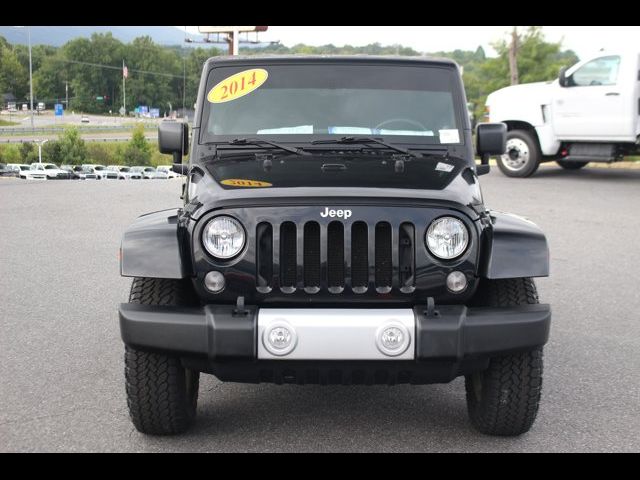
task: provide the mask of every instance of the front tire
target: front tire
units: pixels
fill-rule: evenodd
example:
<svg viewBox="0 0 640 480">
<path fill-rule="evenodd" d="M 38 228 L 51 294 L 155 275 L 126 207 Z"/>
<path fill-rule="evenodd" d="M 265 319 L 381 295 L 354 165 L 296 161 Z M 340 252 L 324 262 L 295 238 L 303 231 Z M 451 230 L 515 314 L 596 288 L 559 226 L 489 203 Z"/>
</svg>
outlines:
<svg viewBox="0 0 640 480">
<path fill-rule="evenodd" d="M 142 433 L 156 435 L 166 435 L 180 433 L 188 429 L 195 419 L 199 384 L 199 372 L 190 370 L 183 367 L 178 356 L 140 350 L 130 346 L 125 346 L 125 373 L 127 402 L 131 419 L 136 429 Z M 179 280 L 144 278 L 134 278 L 131 289 L 129 302 L 150 305 L 188 305 L 192 300 L 192 294 L 187 283 Z"/>
<path fill-rule="evenodd" d="M 539 166 L 541 158 L 540 149 L 536 138 L 530 131 L 524 130 L 512 130 L 507 132 L 506 153 L 497 158 L 497 164 L 502 173 L 510 177 L 522 178 L 529 177 L 535 173 Z"/>
<path fill-rule="evenodd" d="M 481 433 L 500 436 L 516 436 L 527 432 L 533 424 L 537 415 L 541 395 L 543 364 L 543 348 L 539 347 L 528 351 L 494 357 L 490 359 L 489 366 L 486 370 L 465 376 L 466 397 L 469 416 L 472 424 Z M 481 297 L 477 303 L 496 307 L 539 303 L 535 283 L 529 278 L 510 279 L 486 281 L 479 291 Z"/>
</svg>

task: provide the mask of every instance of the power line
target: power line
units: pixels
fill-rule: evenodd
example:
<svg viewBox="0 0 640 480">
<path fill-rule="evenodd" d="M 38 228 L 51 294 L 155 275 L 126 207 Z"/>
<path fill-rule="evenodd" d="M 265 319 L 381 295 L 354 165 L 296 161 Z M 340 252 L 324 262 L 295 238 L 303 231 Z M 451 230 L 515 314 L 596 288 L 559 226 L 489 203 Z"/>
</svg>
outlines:
<svg viewBox="0 0 640 480">
<path fill-rule="evenodd" d="M 123 67 L 119 66 L 114 66 L 102 64 L 69 60 L 59 58 L 55 58 L 52 60 L 67 63 L 83 65 L 91 66 L 108 69 L 117 70 L 121 71 Z M 134 72 L 145 74 L 162 76 L 174 78 L 178 78 L 182 79 L 184 75 L 177 75 L 166 73 L 149 71 L 129 68 L 129 71 Z M 192 76 L 188 76 L 189 78 L 194 79 L 200 77 Z"/>
</svg>

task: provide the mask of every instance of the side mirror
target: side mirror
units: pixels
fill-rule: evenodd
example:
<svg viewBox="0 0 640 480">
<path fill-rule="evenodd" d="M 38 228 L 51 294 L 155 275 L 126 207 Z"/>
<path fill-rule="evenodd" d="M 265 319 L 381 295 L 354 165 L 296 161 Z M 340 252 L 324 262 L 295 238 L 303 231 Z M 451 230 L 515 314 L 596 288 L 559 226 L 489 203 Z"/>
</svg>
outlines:
<svg viewBox="0 0 640 480">
<path fill-rule="evenodd" d="M 505 153 L 506 147 L 506 140 L 507 126 L 503 123 L 482 123 L 477 125 L 476 134 L 476 146 L 477 154 L 483 157 L 483 163 L 484 165 L 484 157 L 492 155 L 501 155 Z"/>
<path fill-rule="evenodd" d="M 477 175 L 483 175 L 489 173 L 490 169 L 489 162 L 490 155 L 502 155 L 506 149 L 506 138 L 507 126 L 503 123 L 482 123 L 477 125 L 476 132 L 476 152 L 481 158 L 481 165 L 476 167 L 476 171 Z"/>
<path fill-rule="evenodd" d="M 181 163 L 182 156 L 187 154 L 189 149 L 189 128 L 187 123 L 169 122 L 164 122 L 160 124 L 158 131 L 158 143 L 160 152 L 166 154 L 174 154 L 174 164 L 177 157 Z"/>
<path fill-rule="evenodd" d="M 568 80 L 566 76 L 566 72 L 568 68 L 568 67 L 565 66 L 560 69 L 558 78 L 560 87 L 567 87 L 568 85 Z"/>
</svg>

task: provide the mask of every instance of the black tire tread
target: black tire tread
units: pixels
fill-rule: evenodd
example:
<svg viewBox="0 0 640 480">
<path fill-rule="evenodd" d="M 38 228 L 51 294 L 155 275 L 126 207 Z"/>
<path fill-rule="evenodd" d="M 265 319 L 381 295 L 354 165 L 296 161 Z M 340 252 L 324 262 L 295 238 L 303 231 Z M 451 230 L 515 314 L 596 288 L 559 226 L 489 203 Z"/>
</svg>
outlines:
<svg viewBox="0 0 640 480">
<path fill-rule="evenodd" d="M 156 435 L 174 434 L 183 432 L 191 425 L 195 412 L 194 406 L 189 404 L 185 389 L 186 373 L 178 358 L 151 352 L 140 351 L 127 346 L 125 350 L 125 370 L 127 402 L 131 418 L 137 430 L 144 433 Z M 198 386 L 197 374 L 195 388 Z"/>
<path fill-rule="evenodd" d="M 187 371 L 182 365 L 178 357 L 135 349 L 125 345 L 125 376 L 127 400 L 130 417 L 136 429 L 143 433 L 155 435 L 166 435 L 184 432 L 191 424 L 195 416 L 199 381 L 199 372 Z M 150 305 L 184 305 L 194 298 L 187 282 L 178 280 L 146 278 L 133 278 L 129 302 Z"/>
<path fill-rule="evenodd" d="M 486 434 L 504 436 L 514 436 L 527 432 L 535 421 L 541 396 L 543 365 L 543 348 L 539 347 L 529 351 L 491 358 L 488 369 L 483 372 L 465 377 L 466 398 L 470 419 L 475 428 Z M 514 278 L 516 279 L 492 280 L 486 281 L 482 292 L 483 304 L 493 306 L 509 306 L 539 303 L 538 294 L 533 280 L 529 278 Z M 474 379 L 481 382 L 481 395 L 479 400 L 476 394 Z"/>
<path fill-rule="evenodd" d="M 568 161 L 560 160 L 556 160 L 557 164 L 564 169 L 571 170 L 578 170 L 586 166 L 589 162 Z"/>
</svg>

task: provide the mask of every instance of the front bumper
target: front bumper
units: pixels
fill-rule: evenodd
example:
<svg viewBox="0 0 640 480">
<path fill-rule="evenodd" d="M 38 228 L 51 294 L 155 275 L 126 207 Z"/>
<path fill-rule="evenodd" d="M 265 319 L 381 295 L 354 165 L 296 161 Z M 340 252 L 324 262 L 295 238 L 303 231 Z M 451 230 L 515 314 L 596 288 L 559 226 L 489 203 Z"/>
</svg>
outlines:
<svg viewBox="0 0 640 480">
<path fill-rule="evenodd" d="M 412 316 L 410 345 L 405 353 L 396 357 L 374 354 L 376 338 L 373 328 L 379 329 L 380 323 L 362 323 L 362 336 L 352 338 L 351 348 L 339 340 L 342 333 L 354 328 L 353 314 L 359 309 L 331 309 L 325 311 L 335 330 L 334 340 L 317 322 L 324 309 L 310 309 L 317 323 L 308 323 L 302 330 L 295 321 L 296 315 L 286 315 L 303 309 L 262 309 L 249 305 L 240 313 L 231 305 L 209 305 L 199 308 L 121 304 L 119 309 L 122 340 L 129 346 L 179 355 L 192 368 L 213 373 L 223 380 L 250 382 L 268 381 L 279 383 L 423 383 L 446 382 L 471 370 L 485 368 L 490 357 L 534 348 L 547 343 L 551 316 L 550 306 L 545 304 L 495 308 L 491 307 L 470 308 L 463 305 L 437 305 L 435 313 L 427 314 L 427 305 L 406 309 L 376 309 L 375 312 L 395 312 L 387 317 L 390 322 L 405 322 L 408 316 Z M 279 357 L 265 353 L 262 331 L 267 322 L 259 318 L 285 316 L 298 332 L 298 342 L 301 348 L 305 340 L 314 346 L 297 355 Z M 370 342 L 372 346 L 368 351 L 356 342 Z M 346 319 L 344 328 L 340 326 L 341 311 Z M 362 381 L 354 381 L 354 375 L 361 375 Z"/>
</svg>

